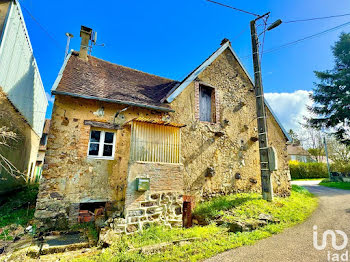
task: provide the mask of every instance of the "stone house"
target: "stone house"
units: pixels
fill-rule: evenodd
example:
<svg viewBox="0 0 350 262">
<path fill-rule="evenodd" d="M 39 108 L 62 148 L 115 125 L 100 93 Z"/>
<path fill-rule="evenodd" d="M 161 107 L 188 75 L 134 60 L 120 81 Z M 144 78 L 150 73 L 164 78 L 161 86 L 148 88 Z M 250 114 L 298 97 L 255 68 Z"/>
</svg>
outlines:
<svg viewBox="0 0 350 262">
<path fill-rule="evenodd" d="M 39 144 L 45 119 L 46 110 L 48 103 L 29 37 L 23 15 L 18 1 L 14 0 L 1 0 L 0 3 L 0 127 L 16 134 L 16 140 L 7 141 L 10 146 L 5 146 L 0 143 L 0 194 L 4 194 L 15 189 L 23 186 L 26 182 L 34 173 Z"/>
<path fill-rule="evenodd" d="M 261 192 L 255 98 L 252 81 L 233 50 L 228 40 L 222 42 L 220 47 L 181 82 L 168 79 L 115 64 L 87 55 L 87 48 L 92 30 L 83 26 L 81 32 L 82 42 L 80 52 L 72 51 L 66 59 L 53 86 L 52 93 L 55 97 L 43 174 L 37 204 L 35 216 L 47 227 L 65 227 L 69 223 L 77 223 L 87 211 L 97 216 L 96 211 L 102 207 L 109 218 L 108 223 L 116 232 L 132 232 L 139 229 L 146 223 L 160 221 L 170 225 L 180 225 L 188 223 L 191 210 L 197 201 L 220 194 L 248 191 Z M 288 135 L 266 102 L 270 146 L 274 147 L 278 164 L 273 174 L 274 194 L 287 197 L 291 192 L 286 147 Z"/>
<path fill-rule="evenodd" d="M 295 144 L 291 144 L 287 145 L 288 160 L 289 160 L 307 163 L 308 162 L 315 162 L 315 161 L 310 153 L 306 150 L 303 147 L 300 143 L 293 143 Z"/>
<path fill-rule="evenodd" d="M 50 125 L 50 119 L 45 119 L 44 125 L 41 138 L 40 141 L 38 154 L 37 155 L 36 164 L 35 168 L 34 173 L 30 178 L 31 181 L 33 182 L 37 182 L 40 180 L 43 166 L 44 162 L 45 155 L 47 147 L 47 143 Z"/>
</svg>

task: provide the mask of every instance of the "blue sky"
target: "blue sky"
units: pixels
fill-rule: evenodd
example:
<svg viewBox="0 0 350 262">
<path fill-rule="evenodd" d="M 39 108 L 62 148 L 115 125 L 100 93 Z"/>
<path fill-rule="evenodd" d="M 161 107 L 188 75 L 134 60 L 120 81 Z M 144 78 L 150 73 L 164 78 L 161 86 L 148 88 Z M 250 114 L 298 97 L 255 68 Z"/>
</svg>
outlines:
<svg viewBox="0 0 350 262">
<path fill-rule="evenodd" d="M 216 5 L 203 0 L 152 1 L 105 1 L 101 2 L 76 0 L 47 1 L 41 0 L 19 0 L 23 7 L 27 8 L 41 25 L 51 34 L 55 41 L 50 38 L 24 9 L 23 12 L 45 89 L 49 92 L 63 62 L 66 40 L 65 32 L 71 32 L 74 36 L 69 49 L 79 50 L 80 40 L 79 33 L 81 25 L 89 26 L 98 32 L 98 42 L 105 47 L 95 46 L 92 55 L 119 64 L 172 79 L 180 80 L 190 72 L 219 47 L 220 41 L 225 37 L 231 39 L 233 47 L 250 73 L 252 73 L 251 48 L 249 29 L 249 22 L 253 17 L 249 15 Z M 312 90 L 315 79 L 313 71 L 331 69 L 333 61 L 330 47 L 335 42 L 342 31 L 350 32 L 350 25 L 343 28 L 313 39 L 264 55 L 262 61 L 262 69 L 265 92 L 272 106 L 286 128 L 294 128 L 295 120 L 306 112 L 304 105 L 307 101 L 307 91 Z M 246 1 L 219 0 L 223 3 L 260 14 L 271 11 L 270 22 L 279 18 L 285 21 L 290 20 L 350 13 L 350 0 L 326 0 L 260 1 L 256 0 Z M 266 34 L 264 45 L 265 50 L 278 46 L 350 21 L 350 15 L 339 18 L 284 24 Z M 47 112 L 47 117 L 51 117 L 52 101 Z"/>
</svg>

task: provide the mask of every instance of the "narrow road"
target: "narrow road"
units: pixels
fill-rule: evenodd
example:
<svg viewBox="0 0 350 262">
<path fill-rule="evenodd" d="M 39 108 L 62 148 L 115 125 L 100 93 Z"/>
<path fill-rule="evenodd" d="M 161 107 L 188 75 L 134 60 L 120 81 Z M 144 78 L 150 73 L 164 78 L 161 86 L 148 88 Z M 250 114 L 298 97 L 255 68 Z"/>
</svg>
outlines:
<svg viewBox="0 0 350 262">
<path fill-rule="evenodd" d="M 346 257 L 346 254 L 341 254 L 348 252 L 350 246 L 349 244 L 342 250 L 338 251 L 332 248 L 331 237 L 328 237 L 327 245 L 325 249 L 320 251 L 314 248 L 313 243 L 313 228 L 316 224 L 318 235 L 318 245 L 321 245 L 323 232 L 327 230 L 343 230 L 350 238 L 350 191 L 338 189 L 329 188 L 317 185 L 319 181 L 298 181 L 293 184 L 303 185 L 310 191 L 319 197 L 319 207 L 308 220 L 301 224 L 285 230 L 284 232 L 263 240 L 258 241 L 254 246 L 246 246 L 227 251 L 207 260 L 208 262 L 221 261 L 258 262 L 262 261 L 267 262 L 277 262 L 294 261 L 298 262 L 325 261 L 350 261 L 350 256 Z M 340 235 L 336 234 L 337 238 L 336 244 L 340 245 L 343 243 L 343 239 Z"/>
</svg>

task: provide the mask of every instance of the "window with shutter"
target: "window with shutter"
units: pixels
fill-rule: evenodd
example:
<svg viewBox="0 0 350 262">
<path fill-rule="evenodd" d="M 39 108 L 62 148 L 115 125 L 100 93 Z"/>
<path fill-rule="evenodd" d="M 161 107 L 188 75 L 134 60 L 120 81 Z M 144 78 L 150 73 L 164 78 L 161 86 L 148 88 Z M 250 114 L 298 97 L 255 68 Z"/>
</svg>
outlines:
<svg viewBox="0 0 350 262">
<path fill-rule="evenodd" d="M 201 85 L 200 84 L 199 101 L 200 121 L 213 122 L 212 111 L 212 98 L 213 90 L 212 88 Z"/>
<path fill-rule="evenodd" d="M 132 127 L 131 142 L 130 156 L 133 161 L 157 162 L 166 163 L 180 163 L 180 128 L 178 127 L 169 126 L 133 121 Z"/>
</svg>

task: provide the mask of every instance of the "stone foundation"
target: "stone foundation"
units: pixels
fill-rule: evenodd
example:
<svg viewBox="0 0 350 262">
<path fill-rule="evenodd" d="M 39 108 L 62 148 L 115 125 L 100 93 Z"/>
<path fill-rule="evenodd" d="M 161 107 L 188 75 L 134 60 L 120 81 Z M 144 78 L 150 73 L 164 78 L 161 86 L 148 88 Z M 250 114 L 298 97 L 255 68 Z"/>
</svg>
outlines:
<svg viewBox="0 0 350 262">
<path fill-rule="evenodd" d="M 175 227 L 182 227 L 182 210 L 183 196 L 181 192 L 166 192 L 160 193 L 148 194 L 145 201 L 139 202 L 138 208 L 131 209 L 127 210 L 125 218 L 116 218 L 107 220 L 107 226 L 117 234 L 125 233 L 126 234 L 130 234 L 139 231 L 141 231 L 146 228 L 151 224 L 160 224 Z"/>
</svg>

